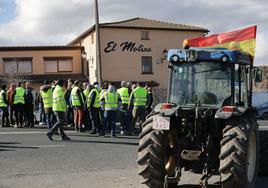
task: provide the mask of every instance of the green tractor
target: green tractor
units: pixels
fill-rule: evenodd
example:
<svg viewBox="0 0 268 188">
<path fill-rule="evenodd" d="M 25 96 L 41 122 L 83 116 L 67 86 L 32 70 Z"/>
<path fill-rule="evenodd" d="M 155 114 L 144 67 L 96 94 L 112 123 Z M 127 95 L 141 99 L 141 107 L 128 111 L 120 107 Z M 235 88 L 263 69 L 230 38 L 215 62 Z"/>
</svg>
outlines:
<svg viewBox="0 0 268 188">
<path fill-rule="evenodd" d="M 253 82 L 260 82 L 262 78 L 262 71 L 253 66 L 252 57 L 248 54 L 237 50 L 215 49 L 194 48 L 192 49 L 170 49 L 167 56 L 169 63 L 170 72 L 167 103 L 163 103 L 156 105 L 153 112 L 147 116 L 146 120 L 143 124 L 142 132 L 139 136 L 138 157 L 139 174 L 142 178 L 142 183 L 152 188 L 172 187 L 176 187 L 179 181 L 183 171 L 190 171 L 196 173 L 201 174 L 200 183 L 201 187 L 207 187 L 209 178 L 214 175 L 220 175 L 220 182 L 223 188 L 253 188 L 255 183 L 259 166 L 259 153 L 260 143 L 258 126 L 256 116 L 256 110 L 252 105 L 252 88 Z M 260 169 L 265 174 L 265 169 Z M 266 134 L 264 137 L 268 139 Z"/>
</svg>

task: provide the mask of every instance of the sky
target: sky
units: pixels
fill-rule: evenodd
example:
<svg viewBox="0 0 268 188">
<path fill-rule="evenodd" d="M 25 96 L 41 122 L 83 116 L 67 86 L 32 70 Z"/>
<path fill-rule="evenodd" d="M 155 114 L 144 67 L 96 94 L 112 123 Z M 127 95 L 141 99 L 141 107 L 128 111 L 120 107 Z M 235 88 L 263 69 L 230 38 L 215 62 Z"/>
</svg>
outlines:
<svg viewBox="0 0 268 188">
<path fill-rule="evenodd" d="M 268 61 L 265 60 L 268 53 L 268 0 L 164 0 L 99 0 L 99 12 L 100 22 L 108 22 L 119 21 L 139 17 L 181 24 L 186 24 L 206 28 L 210 30 L 209 34 L 221 33 L 243 28 L 257 24 L 257 35 L 255 61 L 255 65 L 268 65 Z M 0 0 L 0 46 L 47 45 L 64 45 L 71 41 L 94 24 L 94 9 L 93 0 Z"/>
</svg>

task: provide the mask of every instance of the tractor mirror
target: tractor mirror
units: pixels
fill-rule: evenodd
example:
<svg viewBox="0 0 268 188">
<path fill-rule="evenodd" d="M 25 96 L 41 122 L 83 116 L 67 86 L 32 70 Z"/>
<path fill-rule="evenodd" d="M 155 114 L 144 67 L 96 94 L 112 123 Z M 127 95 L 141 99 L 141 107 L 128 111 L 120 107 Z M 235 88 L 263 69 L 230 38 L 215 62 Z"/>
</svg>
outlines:
<svg viewBox="0 0 268 188">
<path fill-rule="evenodd" d="M 255 82 L 262 82 L 262 70 L 260 69 L 256 69 L 254 70 L 255 76 Z"/>
</svg>

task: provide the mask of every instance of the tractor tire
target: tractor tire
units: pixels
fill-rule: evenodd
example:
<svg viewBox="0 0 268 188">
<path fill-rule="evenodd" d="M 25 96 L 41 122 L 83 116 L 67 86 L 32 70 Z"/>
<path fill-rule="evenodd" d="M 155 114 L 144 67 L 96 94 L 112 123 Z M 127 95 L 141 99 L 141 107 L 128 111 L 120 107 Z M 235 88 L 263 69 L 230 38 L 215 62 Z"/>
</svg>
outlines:
<svg viewBox="0 0 268 188">
<path fill-rule="evenodd" d="M 260 160 L 259 171 L 258 175 L 261 176 L 268 176 L 268 157 L 267 159 L 268 155 L 268 131 L 260 130 Z"/>
<path fill-rule="evenodd" d="M 167 173 L 165 167 L 165 158 L 167 147 L 168 140 L 168 136 L 167 132 L 160 130 L 153 130 L 153 114 L 143 124 L 143 128 L 141 133 L 139 136 L 140 142 L 139 140 L 138 153 L 138 159 L 137 161 L 139 169 L 139 174 L 142 178 L 141 183 L 145 184 L 147 187 L 154 188 L 163 188 L 164 186 L 165 177 Z"/>
<path fill-rule="evenodd" d="M 249 118 L 247 119 L 243 117 L 231 120 L 223 130 L 223 137 L 221 141 L 221 152 L 219 157 L 220 159 L 220 166 L 219 170 L 221 177 L 222 187 L 225 188 L 235 187 L 240 188 L 254 188 L 256 178 L 257 174 L 258 164 L 259 139 L 258 126 L 256 120 L 253 118 Z"/>
</svg>

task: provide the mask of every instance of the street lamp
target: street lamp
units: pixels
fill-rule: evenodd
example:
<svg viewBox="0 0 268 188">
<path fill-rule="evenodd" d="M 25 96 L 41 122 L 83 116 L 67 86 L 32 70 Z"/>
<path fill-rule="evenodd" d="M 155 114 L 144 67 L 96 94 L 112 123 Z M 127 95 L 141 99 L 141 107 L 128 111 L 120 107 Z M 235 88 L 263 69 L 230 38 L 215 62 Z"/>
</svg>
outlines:
<svg viewBox="0 0 268 188">
<path fill-rule="evenodd" d="M 81 54 L 83 59 L 86 59 L 87 57 L 87 52 L 86 54 L 85 50 L 83 50 L 82 54 Z"/>
</svg>

